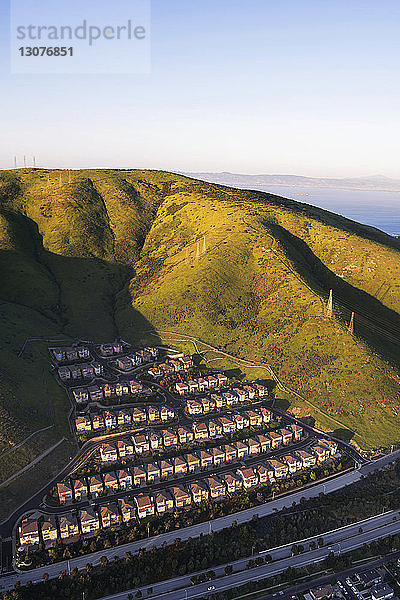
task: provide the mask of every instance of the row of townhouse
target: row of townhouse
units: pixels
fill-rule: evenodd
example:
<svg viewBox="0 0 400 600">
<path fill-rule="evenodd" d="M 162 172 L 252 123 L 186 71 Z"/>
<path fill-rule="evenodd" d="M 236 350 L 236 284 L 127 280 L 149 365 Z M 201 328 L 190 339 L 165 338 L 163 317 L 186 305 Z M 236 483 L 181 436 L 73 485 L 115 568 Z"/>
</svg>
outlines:
<svg viewBox="0 0 400 600">
<path fill-rule="evenodd" d="M 228 407 L 229 408 L 236 406 L 241 402 L 245 402 L 263 397 L 258 395 L 257 391 L 249 386 L 244 386 L 244 388 L 234 388 L 231 390 L 226 390 L 218 394 L 216 393 L 211 393 L 210 396 L 195 397 L 191 397 L 186 400 L 186 410 L 190 415 L 203 414 Z"/>
<path fill-rule="evenodd" d="M 219 500 L 242 489 L 250 489 L 259 485 L 271 483 L 284 479 L 297 472 L 314 466 L 325 461 L 337 453 L 337 444 L 331 440 L 322 439 L 310 447 L 310 451 L 298 450 L 279 457 L 279 460 L 270 459 L 253 467 L 243 467 L 234 472 L 224 473 L 218 476 L 214 475 L 190 482 L 186 485 L 177 484 L 156 492 L 152 495 L 139 494 L 134 497 L 134 503 L 123 499 L 118 500 L 119 513 L 115 504 L 111 503 L 99 506 L 96 510 L 90 507 L 79 511 L 79 523 L 73 513 L 61 516 L 57 519 L 50 515 L 41 520 L 34 516 L 23 519 L 18 529 L 20 545 L 26 547 L 39 544 L 42 540 L 46 546 L 54 544 L 58 538 L 67 543 L 74 540 L 79 533 L 90 534 L 97 532 L 101 527 L 105 528 L 119 525 L 120 521 L 128 522 L 137 517 L 139 519 L 208 500 Z M 119 488 L 115 482 L 113 490 L 128 489 L 132 486 L 132 476 L 126 471 L 119 471 L 114 474 L 105 474 L 104 485 L 114 477 L 119 480 Z M 74 485 L 80 481 L 75 479 Z"/>
<path fill-rule="evenodd" d="M 142 518 L 156 514 L 161 514 L 169 510 L 177 509 L 210 499 L 219 500 L 242 489 L 249 489 L 265 483 L 273 483 L 301 470 L 312 467 L 318 462 L 322 462 L 334 454 L 337 449 L 335 442 L 326 446 L 326 452 L 323 457 L 306 451 L 297 451 L 281 457 L 279 461 L 271 459 L 254 467 L 241 468 L 234 472 L 224 473 L 218 476 L 214 475 L 191 482 L 186 485 L 178 484 L 156 492 L 152 495 L 142 494 L 135 497 L 138 518 Z M 325 445 L 325 441 L 320 441 L 319 446 Z M 315 451 L 315 446 L 311 449 Z"/>
<path fill-rule="evenodd" d="M 82 363 L 74 365 L 66 365 L 58 367 L 57 371 L 59 378 L 63 381 L 73 380 L 88 379 L 92 379 L 97 376 L 101 376 L 104 372 L 103 365 L 97 362 L 93 362 L 89 363 Z"/>
<path fill-rule="evenodd" d="M 42 542 L 47 547 L 54 545 L 59 541 L 63 543 L 70 543 L 76 541 L 80 534 L 86 535 L 95 533 L 102 528 L 117 526 L 123 521 L 128 522 L 137 516 L 136 505 L 124 499 L 118 499 L 118 506 L 114 503 L 108 503 L 95 508 L 89 507 L 78 511 L 78 516 L 73 511 L 58 517 L 49 514 L 43 517 L 32 516 L 23 518 L 18 528 L 19 546 L 24 549 L 37 546 Z"/>
<path fill-rule="evenodd" d="M 114 396 L 118 397 L 148 393 L 150 392 L 150 389 L 142 383 L 131 380 L 129 381 L 122 381 L 114 384 L 112 383 L 97 384 L 87 387 L 72 388 L 72 392 L 75 402 L 79 403 L 96 402 L 101 402 L 105 399 L 111 398 Z"/>
<path fill-rule="evenodd" d="M 168 428 L 163 430 L 146 433 L 137 433 L 132 436 L 132 444 L 126 440 L 119 440 L 115 443 L 111 442 L 105 443 L 100 446 L 100 458 L 103 463 L 115 462 L 133 454 L 145 454 L 151 451 L 157 451 L 174 448 L 191 442 L 211 439 L 253 426 L 260 426 L 262 422 L 262 415 L 256 413 L 253 421 L 249 416 L 239 413 L 231 418 L 223 417 L 205 422 L 194 422 L 191 428 L 182 426 L 175 428 Z M 282 445 L 287 445 L 293 441 L 299 441 L 304 430 L 298 425 L 292 422 L 288 427 L 266 432 L 262 437 L 269 449 L 275 449 Z"/>
<path fill-rule="evenodd" d="M 220 403 L 220 406 L 232 406 L 235 404 L 268 396 L 268 388 L 260 383 L 254 383 L 241 386 L 235 386 L 231 389 L 219 394 L 212 394 L 211 397 L 214 401 Z M 202 378 L 194 379 L 185 382 L 179 382 L 175 384 L 176 392 L 180 395 L 202 393 L 220 388 L 226 388 L 228 385 L 228 380 L 225 375 L 218 374 Z"/>
<path fill-rule="evenodd" d="M 182 373 L 189 370 L 193 365 L 193 361 L 191 356 L 187 356 L 183 355 L 183 356 L 172 357 L 167 359 L 165 362 L 161 363 L 150 368 L 147 372 L 149 374 L 156 379 L 162 377 L 166 375 L 172 375 L 178 373 Z"/>
<path fill-rule="evenodd" d="M 113 493 L 122 490 L 130 490 L 133 486 L 133 477 L 132 472 L 128 469 L 120 469 L 115 471 L 111 471 L 104 474 L 96 474 L 71 480 L 66 480 L 57 484 L 57 492 L 60 504 L 61 505 L 69 504 L 73 501 L 79 502 L 88 498 L 89 494 L 93 499 L 106 493 Z"/>
<path fill-rule="evenodd" d="M 154 423 L 160 421 L 164 422 L 172 420 L 175 416 L 174 410 L 164 405 L 160 406 L 154 406 L 150 405 L 145 407 L 138 407 L 115 410 L 106 410 L 97 412 L 93 412 L 83 415 L 78 415 L 75 419 L 75 427 L 77 432 L 81 433 L 100 430 L 105 428 L 109 429 L 113 429 L 120 426 L 129 426 L 140 423 Z"/>
<path fill-rule="evenodd" d="M 293 423 L 292 429 L 280 429 L 279 433 L 271 432 L 257 435 L 238 441 L 205 450 L 180 455 L 173 458 L 146 463 L 127 469 L 106 473 L 103 477 L 98 474 L 85 478 L 75 480 L 72 484 L 68 482 L 62 482 L 57 485 L 58 497 L 61 504 L 84 499 L 89 495 L 96 497 L 110 490 L 114 491 L 154 483 L 173 476 L 187 474 L 215 467 L 269 451 L 281 445 L 287 445 L 293 440 L 298 440 L 302 434 L 302 429 Z M 116 445 L 110 444 L 103 444 L 100 449 L 100 457 L 105 464 L 132 457 L 135 452 L 139 454 L 147 452 L 150 447 L 150 442 L 143 433 L 132 437 L 132 442 L 125 440 L 117 440 Z"/>
<path fill-rule="evenodd" d="M 68 362 L 74 362 L 78 360 L 89 359 L 92 357 L 88 348 L 84 346 L 74 346 L 72 347 L 58 347 L 49 349 L 51 354 L 57 363 Z"/>
<path fill-rule="evenodd" d="M 147 347 L 124 356 L 117 358 L 116 363 L 117 368 L 123 371 L 128 371 L 134 368 L 142 365 L 148 363 L 155 361 L 159 355 L 159 349 L 151 347 Z"/>
<path fill-rule="evenodd" d="M 116 341 L 112 343 L 104 343 L 99 345 L 98 349 L 102 357 L 109 357 L 121 354 L 128 349 L 130 349 L 130 345 L 120 342 Z"/>
</svg>

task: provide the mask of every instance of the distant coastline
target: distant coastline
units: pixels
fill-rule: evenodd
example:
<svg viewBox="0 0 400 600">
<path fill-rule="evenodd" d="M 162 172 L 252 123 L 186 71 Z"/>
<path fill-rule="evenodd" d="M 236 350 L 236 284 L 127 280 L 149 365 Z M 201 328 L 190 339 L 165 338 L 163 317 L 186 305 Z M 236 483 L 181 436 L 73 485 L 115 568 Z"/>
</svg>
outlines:
<svg viewBox="0 0 400 600">
<path fill-rule="evenodd" d="M 375 178 L 375 187 L 366 187 L 374 182 L 370 179 L 363 180 L 364 187 L 360 187 L 360 180 L 335 180 L 306 178 L 298 176 L 243 176 L 224 173 L 193 173 L 186 175 L 199 179 L 228 186 L 259 191 L 293 199 L 298 202 L 309 204 L 336 213 L 360 223 L 374 227 L 394 237 L 400 237 L 400 182 L 385 179 L 394 187 L 398 183 L 398 190 L 392 189 L 379 189 L 378 184 L 379 177 Z M 278 183 L 277 179 L 285 179 L 287 183 Z M 265 183 L 266 178 L 272 180 Z M 338 184 L 333 186 L 333 182 Z"/>
<path fill-rule="evenodd" d="M 293 175 L 274 175 L 262 174 L 258 175 L 244 174 L 240 174 L 225 172 L 214 173 L 210 172 L 187 172 L 181 174 L 198 179 L 202 179 L 208 182 L 236 187 L 255 186 L 282 186 L 295 188 L 300 187 L 351 190 L 366 191 L 389 192 L 400 192 L 400 180 L 390 178 L 382 176 L 377 176 L 354 178 L 317 178 Z"/>
</svg>

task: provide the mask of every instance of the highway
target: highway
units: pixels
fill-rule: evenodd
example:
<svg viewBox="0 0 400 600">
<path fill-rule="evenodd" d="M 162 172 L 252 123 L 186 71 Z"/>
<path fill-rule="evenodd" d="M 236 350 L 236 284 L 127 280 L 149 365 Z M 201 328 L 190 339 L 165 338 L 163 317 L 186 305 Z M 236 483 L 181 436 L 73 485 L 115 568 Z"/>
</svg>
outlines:
<svg viewBox="0 0 400 600">
<path fill-rule="evenodd" d="M 150 585 L 153 589 L 152 597 L 161 597 L 167 600 L 183 600 L 200 596 L 209 593 L 221 592 L 236 586 L 266 578 L 280 573 L 290 567 L 295 568 L 319 562 L 328 556 L 331 551 L 336 555 L 350 551 L 376 539 L 400 532 L 400 520 L 393 521 L 393 516 L 399 517 L 399 511 L 394 511 L 374 518 L 368 522 L 361 522 L 329 534 L 322 534 L 325 544 L 322 548 L 312 550 L 296 556 L 291 556 L 290 552 L 291 544 L 287 545 L 276 551 L 269 550 L 274 562 L 250 569 L 246 569 L 246 565 L 250 558 L 255 558 L 261 554 L 231 563 L 234 572 L 229 576 L 224 575 L 224 565 L 212 568 L 216 575 L 216 579 L 208 582 L 195 585 L 191 585 L 190 578 L 192 574 Z M 126 600 L 128 591 L 104 597 L 104 600 Z M 139 588 L 146 595 L 145 590 L 150 586 L 144 586 L 130 591 L 135 595 Z M 374 527 L 371 522 L 375 520 L 378 527 Z M 362 525 L 362 533 L 357 532 Z M 282 553 L 287 555 L 280 559 Z M 316 540 L 319 536 L 310 539 Z"/>
<path fill-rule="evenodd" d="M 235 520 L 238 524 L 250 521 L 256 514 L 260 517 L 269 515 L 285 507 L 291 507 L 293 502 L 299 503 L 300 499 L 316 497 L 321 493 L 329 493 L 353 483 L 369 473 L 388 464 L 400 456 L 400 450 L 374 462 L 363 466 L 357 471 L 353 471 L 339 476 L 335 478 L 266 503 L 262 505 L 210 521 L 116 547 L 74 558 L 69 561 L 62 561 L 55 564 L 24 572 L 5 574 L 0 578 L 0 591 L 7 589 L 12 589 L 17 580 L 25 584 L 28 580 L 40 581 L 44 572 L 48 573 L 50 577 L 57 577 L 61 571 L 67 571 L 74 568 L 83 569 L 88 562 L 95 564 L 99 562 L 101 555 L 112 559 L 115 555 L 122 556 L 129 550 L 133 554 L 137 553 L 140 548 L 149 549 L 153 546 L 160 547 L 164 542 L 169 546 L 177 537 L 184 541 L 191 538 L 230 527 Z M 400 519 L 393 522 L 393 514 L 388 513 L 374 517 L 370 522 L 375 521 L 379 528 L 363 525 L 364 532 L 360 535 L 375 535 L 374 539 L 390 533 L 400 531 Z M 355 541 L 354 530 L 348 530 L 346 537 Z M 332 532 L 332 543 L 338 541 L 337 532 Z M 282 553 L 286 551 L 278 548 L 276 552 Z M 327 548 L 322 548 L 321 553 Z M 255 572 L 254 568 L 251 573 Z"/>
</svg>

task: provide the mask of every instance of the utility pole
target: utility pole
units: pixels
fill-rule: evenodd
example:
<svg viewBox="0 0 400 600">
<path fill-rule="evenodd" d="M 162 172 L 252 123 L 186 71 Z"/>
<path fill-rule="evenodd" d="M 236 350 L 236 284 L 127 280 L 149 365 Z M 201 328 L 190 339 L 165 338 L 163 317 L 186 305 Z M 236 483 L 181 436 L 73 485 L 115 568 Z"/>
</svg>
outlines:
<svg viewBox="0 0 400 600">
<path fill-rule="evenodd" d="M 198 263 L 200 256 L 200 247 L 199 242 L 197 242 L 196 251 L 196 260 Z"/>
<path fill-rule="evenodd" d="M 61 189 L 62 185 L 62 177 L 61 172 L 60 170 L 59 177 L 59 186 Z"/>
<path fill-rule="evenodd" d="M 16 170 L 17 166 L 17 158 L 18 157 L 14 156 L 14 167 Z"/>
<path fill-rule="evenodd" d="M 26 157 L 24 154 L 23 160 L 24 164 L 24 168 L 26 168 Z"/>
<path fill-rule="evenodd" d="M 354 331 L 354 312 L 352 312 L 351 315 L 350 321 L 348 327 L 348 333 L 351 335 L 353 335 Z"/>
<path fill-rule="evenodd" d="M 70 185 L 71 183 L 71 172 L 69 169 L 68 173 L 69 177 L 68 183 L 69 182 Z"/>
<path fill-rule="evenodd" d="M 50 177 L 48 172 L 47 174 L 47 185 L 49 188 L 50 184 Z"/>
<path fill-rule="evenodd" d="M 189 262 L 189 252 L 188 248 L 186 248 L 185 259 L 185 263 L 188 264 Z"/>
<path fill-rule="evenodd" d="M 331 318 L 333 314 L 333 291 L 331 288 L 326 310 L 326 317 Z"/>
<path fill-rule="evenodd" d="M 36 168 L 36 158 L 37 157 L 33 156 L 33 167 Z"/>
<path fill-rule="evenodd" d="M 206 237 L 204 234 L 203 241 L 203 253 L 206 253 Z"/>
</svg>

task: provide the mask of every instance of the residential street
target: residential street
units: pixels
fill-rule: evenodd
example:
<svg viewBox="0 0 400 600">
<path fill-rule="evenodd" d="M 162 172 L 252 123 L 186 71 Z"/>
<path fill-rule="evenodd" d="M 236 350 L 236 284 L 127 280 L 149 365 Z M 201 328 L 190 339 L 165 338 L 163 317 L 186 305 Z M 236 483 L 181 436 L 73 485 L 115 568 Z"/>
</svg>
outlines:
<svg viewBox="0 0 400 600">
<path fill-rule="evenodd" d="M 294 501 L 298 503 L 301 498 L 308 498 L 315 497 L 321 493 L 330 493 L 358 480 L 362 476 L 384 466 L 400 456 L 400 450 L 391 455 L 387 455 L 376 461 L 365 465 L 357 471 L 350 472 L 331 480 L 297 492 L 253 508 L 208 522 L 177 530 L 168 533 L 101 551 L 26 572 L 3 575 L 0 581 L 0 590 L 11 589 L 18 580 L 23 583 L 29 580 L 40 581 L 43 573 L 48 573 L 50 577 L 57 577 L 61 571 L 77 568 L 84 568 L 89 561 L 93 564 L 98 563 L 101 556 L 112 558 L 117 555 L 122 557 L 126 551 L 136 552 L 141 548 L 159 547 L 165 542 L 170 545 L 177 537 L 183 540 L 223 529 L 232 525 L 233 521 L 240 523 L 248 521 L 255 515 L 262 517 L 281 509 L 285 506 L 290 507 Z M 354 536 L 354 529 L 346 531 L 346 542 L 341 542 L 341 551 L 348 549 L 347 544 L 361 545 L 369 539 L 376 539 L 385 535 L 400 531 L 400 519 L 393 523 L 393 514 L 388 513 L 374 517 L 370 525 L 362 525 L 365 530 L 362 534 Z M 302 556 L 282 559 L 282 565 L 285 561 L 298 560 L 305 560 L 306 556 Z M 326 546 L 316 551 L 322 556 L 329 551 Z M 332 532 L 331 537 L 333 543 L 338 541 L 337 532 Z M 251 577 L 255 576 L 259 569 L 252 569 Z M 275 568 L 276 564 L 262 567 L 262 569 Z M 371 529 L 374 522 L 379 528 Z M 315 558 L 314 553 L 306 553 L 308 558 L 311 554 Z M 286 553 L 282 548 L 276 551 Z M 167 585 L 168 583 L 157 585 Z"/>
</svg>

